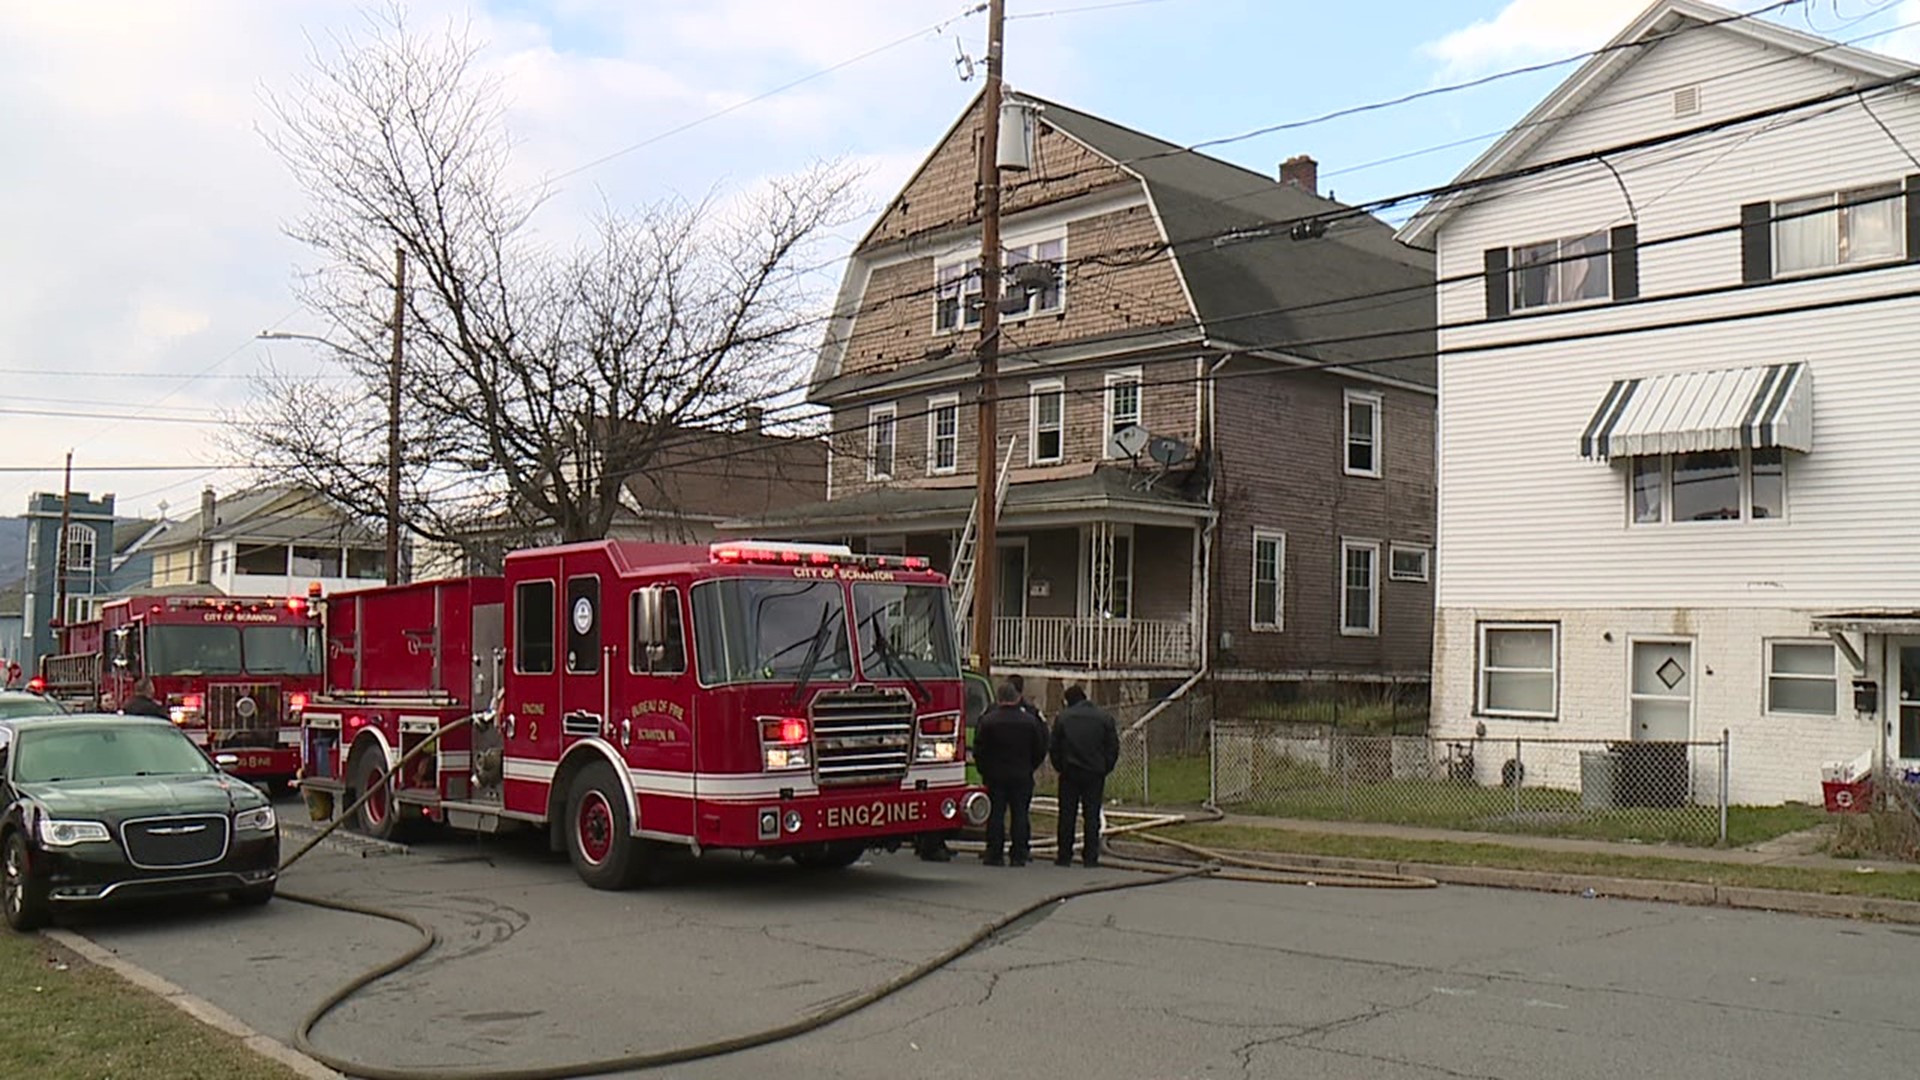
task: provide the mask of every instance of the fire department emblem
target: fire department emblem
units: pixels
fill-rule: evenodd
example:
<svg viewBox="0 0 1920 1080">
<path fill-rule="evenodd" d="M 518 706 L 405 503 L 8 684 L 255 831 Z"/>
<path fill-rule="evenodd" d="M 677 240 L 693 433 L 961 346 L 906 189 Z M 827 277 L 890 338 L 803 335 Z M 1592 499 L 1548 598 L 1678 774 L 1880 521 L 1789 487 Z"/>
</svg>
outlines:
<svg viewBox="0 0 1920 1080">
<path fill-rule="evenodd" d="M 576 633 L 580 635 L 586 635 L 591 629 L 594 622 L 594 614 L 593 605 L 590 599 L 586 597 L 579 597 L 572 608 L 572 624 Z"/>
</svg>

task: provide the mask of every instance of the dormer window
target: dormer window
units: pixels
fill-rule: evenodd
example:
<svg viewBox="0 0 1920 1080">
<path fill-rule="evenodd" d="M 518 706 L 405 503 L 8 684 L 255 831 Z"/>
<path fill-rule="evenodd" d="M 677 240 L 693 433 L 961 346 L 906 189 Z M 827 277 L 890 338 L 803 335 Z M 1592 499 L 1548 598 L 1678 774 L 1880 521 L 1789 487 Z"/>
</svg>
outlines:
<svg viewBox="0 0 1920 1080">
<path fill-rule="evenodd" d="M 1053 237 L 1003 245 L 1002 297 L 1001 319 L 1015 321 L 1039 314 L 1059 312 L 1064 309 L 1065 275 L 1065 233 Z M 951 332 L 980 326 L 982 287 L 977 257 L 936 264 L 936 332 Z"/>
</svg>

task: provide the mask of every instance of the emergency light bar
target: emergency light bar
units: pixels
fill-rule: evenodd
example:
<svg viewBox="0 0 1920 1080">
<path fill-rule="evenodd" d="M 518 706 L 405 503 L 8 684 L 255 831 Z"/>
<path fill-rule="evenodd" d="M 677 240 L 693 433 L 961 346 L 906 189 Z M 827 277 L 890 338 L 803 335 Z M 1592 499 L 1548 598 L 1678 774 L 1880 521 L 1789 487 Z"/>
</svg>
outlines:
<svg viewBox="0 0 1920 1080">
<path fill-rule="evenodd" d="M 925 557 L 857 554 L 845 545 L 790 542 L 724 541 L 710 544 L 710 560 L 719 563 L 829 567 L 838 566 L 907 570 L 928 570 L 931 564 Z"/>
</svg>

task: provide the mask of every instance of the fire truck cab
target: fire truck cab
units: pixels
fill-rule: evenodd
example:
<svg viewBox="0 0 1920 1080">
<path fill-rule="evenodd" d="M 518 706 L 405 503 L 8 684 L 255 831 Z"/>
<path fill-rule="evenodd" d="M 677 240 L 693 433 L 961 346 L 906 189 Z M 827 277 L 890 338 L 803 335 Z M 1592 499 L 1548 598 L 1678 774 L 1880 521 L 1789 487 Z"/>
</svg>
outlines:
<svg viewBox="0 0 1920 1080">
<path fill-rule="evenodd" d="M 119 710 L 142 675 L 153 679 L 156 699 L 168 708 L 172 721 L 209 752 L 233 753 L 237 759 L 228 771 L 253 780 L 288 780 L 299 766 L 299 712 L 321 684 L 318 620 L 311 591 L 308 596 L 266 597 L 134 595 L 104 604 L 97 619 L 62 629 L 60 654 L 43 658 L 41 672 L 48 694 L 77 709 Z"/>
<path fill-rule="evenodd" d="M 645 879 L 662 846 L 741 849 L 817 866 L 845 866 L 867 849 L 949 834 L 985 820 L 986 796 L 965 780 L 965 699 L 945 579 L 916 558 L 853 555 L 845 546 L 724 542 L 705 547 L 602 540 L 512 553 L 503 576 L 460 578 L 367 590 L 331 599 L 327 611 L 328 689 L 305 713 L 304 789 L 319 818 L 368 794 L 353 823 L 364 832 L 385 837 L 412 818 L 488 833 L 521 824 L 543 829 L 590 886 L 618 889 Z M 383 790 L 379 780 L 422 743 L 432 743 Z"/>
</svg>

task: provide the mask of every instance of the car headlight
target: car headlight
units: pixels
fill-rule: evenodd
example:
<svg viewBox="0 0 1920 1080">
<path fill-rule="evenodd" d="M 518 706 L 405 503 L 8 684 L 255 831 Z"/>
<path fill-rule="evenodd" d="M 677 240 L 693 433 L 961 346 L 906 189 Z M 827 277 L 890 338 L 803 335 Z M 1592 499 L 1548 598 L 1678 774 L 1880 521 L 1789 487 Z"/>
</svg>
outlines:
<svg viewBox="0 0 1920 1080">
<path fill-rule="evenodd" d="M 262 806 L 254 809 L 242 811 L 236 814 L 234 820 L 235 831 L 270 831 L 275 829 L 277 823 L 273 806 Z"/>
<path fill-rule="evenodd" d="M 772 771 L 806 768 L 810 763 L 809 748 L 805 746 L 790 746 L 788 747 L 767 747 L 763 750 L 765 770 Z"/>
<path fill-rule="evenodd" d="M 111 842 L 112 838 L 107 826 L 101 822 L 46 819 L 39 821 L 38 830 L 41 845 L 48 847 L 69 847 L 84 843 Z"/>
<path fill-rule="evenodd" d="M 957 755 L 957 741 L 953 736 L 931 738 L 923 735 L 918 743 L 916 751 L 916 761 L 920 763 L 943 763 L 955 761 Z"/>
</svg>

